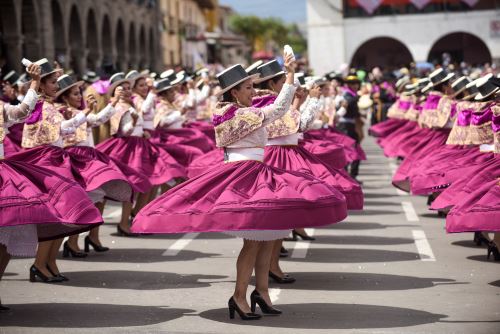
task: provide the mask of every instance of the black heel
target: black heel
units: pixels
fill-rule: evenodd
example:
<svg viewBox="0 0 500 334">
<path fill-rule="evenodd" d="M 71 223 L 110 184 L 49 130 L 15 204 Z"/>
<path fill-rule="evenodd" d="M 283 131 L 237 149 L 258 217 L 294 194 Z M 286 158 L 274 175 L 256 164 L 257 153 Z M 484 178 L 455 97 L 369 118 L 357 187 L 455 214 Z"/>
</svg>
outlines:
<svg viewBox="0 0 500 334">
<path fill-rule="evenodd" d="M 117 233 L 119 236 L 132 237 L 138 237 L 138 234 L 136 234 L 124 231 L 120 226 L 121 225 L 117 225 Z"/>
<path fill-rule="evenodd" d="M 477 246 L 481 246 L 483 243 L 487 246 L 489 246 L 490 242 L 481 232 L 475 232 L 474 235 L 474 242 Z"/>
<path fill-rule="evenodd" d="M 294 230 L 291 232 L 295 239 L 299 239 L 296 237 L 301 237 L 299 238 L 305 241 L 314 241 L 315 239 L 316 238 L 307 235 L 303 235 L 299 233 Z"/>
<path fill-rule="evenodd" d="M 244 313 L 239 307 L 235 301 L 233 297 L 232 296 L 228 302 L 229 315 L 230 319 L 234 319 L 235 315 L 235 312 L 237 312 L 241 319 L 242 320 L 257 320 L 261 318 L 261 315 L 253 313 Z"/>
<path fill-rule="evenodd" d="M 30 282 L 37 282 L 37 278 L 41 280 L 42 282 L 47 283 L 57 283 L 62 282 L 63 279 L 59 277 L 49 277 L 45 275 L 34 265 L 32 265 L 30 269 Z"/>
<path fill-rule="evenodd" d="M 9 311 L 10 309 L 9 307 L 2 305 L 1 300 L 0 301 L 0 312 L 5 311 Z"/>
<path fill-rule="evenodd" d="M 500 253 L 497 246 L 492 242 L 490 242 L 488 246 L 488 250 L 487 257 L 488 261 L 490 259 L 490 255 L 493 254 L 494 261 L 500 261 Z"/>
<path fill-rule="evenodd" d="M 49 272 L 55 277 L 61 279 L 61 281 L 69 281 L 69 278 L 68 278 L 64 275 L 60 273 L 59 274 L 55 274 L 54 271 L 52 271 L 48 265 L 46 267 Z"/>
<path fill-rule="evenodd" d="M 273 307 L 273 306 L 268 305 L 264 299 L 262 297 L 257 290 L 254 290 L 251 295 L 251 310 L 254 314 L 256 309 L 256 304 L 258 304 L 261 310 L 264 314 L 273 315 L 278 315 L 282 314 L 282 311 Z"/>
<path fill-rule="evenodd" d="M 284 277 L 280 277 L 270 271 L 269 272 L 269 277 L 279 284 L 290 284 L 295 282 L 297 280 L 287 274 L 284 275 Z"/>
<path fill-rule="evenodd" d="M 89 236 L 86 236 L 84 240 L 84 250 L 87 254 L 90 250 L 90 247 L 88 246 L 92 246 L 93 249 L 97 252 L 104 252 L 109 251 L 109 248 L 107 247 L 101 246 L 95 243 L 91 240 Z"/>
<path fill-rule="evenodd" d="M 66 241 L 63 246 L 63 257 L 66 258 L 70 256 L 74 258 L 84 258 L 88 255 L 87 254 L 79 251 L 76 251 L 70 248 L 68 242 Z"/>
</svg>

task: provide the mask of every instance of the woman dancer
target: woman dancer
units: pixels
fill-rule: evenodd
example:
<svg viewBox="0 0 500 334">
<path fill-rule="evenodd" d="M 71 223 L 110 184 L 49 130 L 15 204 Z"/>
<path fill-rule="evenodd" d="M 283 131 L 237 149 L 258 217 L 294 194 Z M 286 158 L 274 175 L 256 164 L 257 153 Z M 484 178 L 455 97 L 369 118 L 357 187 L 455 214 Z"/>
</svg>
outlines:
<svg viewBox="0 0 500 334">
<path fill-rule="evenodd" d="M 263 108 L 252 107 L 254 75 L 249 77 L 241 65 L 235 65 L 218 75 L 223 94 L 223 102 L 219 104 L 214 117 L 217 145 L 225 149 L 226 164 L 190 180 L 166 193 L 145 207 L 135 218 L 132 230 L 139 233 L 169 233 L 203 231 L 227 231 L 245 239 L 237 263 L 237 280 L 234 293 L 228 303 L 230 318 L 237 312 L 243 320 L 253 320 L 261 317 L 254 312 L 257 303 L 265 314 L 278 314 L 282 312 L 273 307 L 268 292 L 268 278 L 273 242 L 287 235 L 291 228 L 334 223 L 346 217 L 345 200 L 320 180 L 299 172 L 286 172 L 263 164 L 264 150 L 267 140 L 266 126 L 284 115 L 289 108 L 295 91 L 293 84 L 295 63 L 292 56 L 285 55 L 285 67 L 288 71 L 286 81 L 280 93 L 273 104 Z M 247 303 L 246 294 L 253 268 L 256 272 L 256 289 L 251 296 L 251 306 Z"/>
</svg>

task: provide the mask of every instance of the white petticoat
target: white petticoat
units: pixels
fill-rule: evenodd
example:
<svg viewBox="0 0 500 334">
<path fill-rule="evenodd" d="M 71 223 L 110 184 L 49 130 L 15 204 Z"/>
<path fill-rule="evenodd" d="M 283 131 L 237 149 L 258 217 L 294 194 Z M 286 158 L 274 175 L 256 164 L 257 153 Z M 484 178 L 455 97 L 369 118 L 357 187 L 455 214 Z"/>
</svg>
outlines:
<svg viewBox="0 0 500 334">
<path fill-rule="evenodd" d="M 5 245 L 7 249 L 7 253 L 13 256 L 24 257 L 33 257 L 36 255 L 37 243 L 38 245 L 37 226 L 30 224 L 24 225 L 10 226 L 0 227 L 0 244 Z"/>
<path fill-rule="evenodd" d="M 292 230 L 242 230 L 240 231 L 226 231 L 223 233 L 233 236 L 238 237 L 249 240 L 258 241 L 270 241 L 282 239 L 288 237 Z"/>
</svg>

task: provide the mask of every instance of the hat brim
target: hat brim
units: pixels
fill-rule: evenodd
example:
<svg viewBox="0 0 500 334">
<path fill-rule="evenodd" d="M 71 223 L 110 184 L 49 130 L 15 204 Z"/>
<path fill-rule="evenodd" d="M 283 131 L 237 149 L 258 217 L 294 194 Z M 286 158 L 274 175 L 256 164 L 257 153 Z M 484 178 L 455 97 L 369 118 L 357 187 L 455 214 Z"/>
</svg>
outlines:
<svg viewBox="0 0 500 334">
<path fill-rule="evenodd" d="M 474 93 L 463 97 L 462 100 L 468 100 L 466 101 L 474 99 L 474 97 L 479 93 L 477 92 Z"/>
<path fill-rule="evenodd" d="M 123 79 L 116 82 L 111 85 L 110 85 L 108 93 L 111 95 L 115 92 L 114 91 L 117 87 L 118 86 L 126 82 L 129 82 L 132 86 L 133 84 L 133 83 L 131 79 Z"/>
<path fill-rule="evenodd" d="M 85 83 L 84 82 L 83 80 L 79 81 L 78 81 L 68 86 L 61 90 L 57 91 L 58 92 L 55 95 L 56 100 L 59 96 L 73 87 L 77 86 L 81 86 Z"/>
<path fill-rule="evenodd" d="M 255 81 L 256 79 L 259 75 L 260 74 L 255 74 L 248 76 L 240 80 L 225 88 L 218 92 L 215 96 L 219 97 L 236 86 L 243 82 L 249 80 L 247 79 L 251 79 Z M 257 82 L 253 82 L 255 83 Z"/>
<path fill-rule="evenodd" d="M 465 90 L 468 88 L 465 86 L 463 87 L 459 90 L 453 94 L 452 95 L 453 99 L 454 98 L 464 91 Z"/>
<path fill-rule="evenodd" d="M 259 84 L 266 81 L 281 75 L 286 74 L 286 72 L 285 71 L 281 71 L 277 73 L 266 77 L 262 77 L 255 80 L 255 83 L 258 84 Z M 259 74 L 258 74 L 259 76 L 261 75 Z"/>
<path fill-rule="evenodd" d="M 140 79 L 144 78 L 145 79 L 149 78 L 149 75 L 143 74 L 139 74 L 138 76 L 132 79 L 129 78 L 128 80 L 130 80 L 132 85 L 135 85 L 135 82 Z"/>
<path fill-rule="evenodd" d="M 179 85 L 180 84 L 173 84 L 175 85 L 171 85 L 161 88 L 160 90 L 156 90 L 156 93 L 161 93 L 175 87 Z"/>
<path fill-rule="evenodd" d="M 482 100 L 489 97 L 494 94 L 500 91 L 500 88 L 496 87 L 498 88 L 496 88 L 488 94 L 486 95 L 482 95 L 479 91 L 479 94 L 478 92 L 474 99 L 477 101 L 480 100 Z"/>
<path fill-rule="evenodd" d="M 63 69 L 54 69 L 53 71 L 46 73 L 40 76 L 40 79 L 42 79 L 48 76 L 58 72 L 63 72 Z"/>
<path fill-rule="evenodd" d="M 446 77 L 439 81 L 435 83 L 432 83 L 431 81 L 432 87 L 434 87 L 445 82 L 450 80 L 451 78 L 455 76 L 455 74 L 453 73 L 449 73 Z"/>
</svg>

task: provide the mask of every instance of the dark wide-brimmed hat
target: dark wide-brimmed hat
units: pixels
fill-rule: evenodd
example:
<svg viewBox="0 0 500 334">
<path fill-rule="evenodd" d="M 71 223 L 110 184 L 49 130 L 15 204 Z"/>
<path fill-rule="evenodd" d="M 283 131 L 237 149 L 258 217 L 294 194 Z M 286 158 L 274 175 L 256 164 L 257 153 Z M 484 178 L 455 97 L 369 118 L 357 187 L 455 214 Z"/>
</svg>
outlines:
<svg viewBox="0 0 500 334">
<path fill-rule="evenodd" d="M 258 60 L 245 69 L 246 72 L 250 75 L 259 74 L 260 76 L 259 70 L 258 72 L 258 67 L 262 65 L 263 65 L 264 62 L 262 60 Z"/>
<path fill-rule="evenodd" d="M 45 58 L 43 58 L 33 63 L 35 63 L 40 66 L 41 71 L 40 78 L 43 78 L 48 76 L 54 73 L 61 72 L 62 72 L 62 69 L 54 69 L 54 68 L 50 62 Z"/>
<path fill-rule="evenodd" d="M 76 81 L 72 76 L 65 74 L 64 74 L 57 79 L 57 81 L 59 88 L 55 96 L 57 98 L 56 99 L 65 92 L 72 88 L 73 87 L 78 86 L 78 87 L 82 85 L 85 81 Z"/>
<path fill-rule="evenodd" d="M 456 75 L 453 73 L 449 73 L 443 69 L 439 68 L 431 73 L 428 77 L 430 81 L 428 85 L 423 89 L 422 88 L 422 92 L 426 92 L 430 90 L 432 88 L 438 85 L 448 81 Z"/>
<path fill-rule="evenodd" d="M 160 78 L 163 79 L 167 78 L 168 79 L 171 81 L 172 81 L 176 79 L 176 74 L 174 70 L 172 69 L 168 69 L 160 74 Z"/>
<path fill-rule="evenodd" d="M 279 64 L 276 59 L 275 59 L 257 67 L 257 70 L 260 76 L 256 81 L 256 83 L 261 83 L 286 73 Z"/>
<path fill-rule="evenodd" d="M 231 89 L 235 87 L 239 84 L 249 79 L 253 79 L 255 80 L 258 76 L 258 74 L 249 75 L 245 70 L 240 64 L 236 64 L 220 73 L 216 76 L 219 82 L 221 89 L 217 94 L 218 97 Z"/>
<path fill-rule="evenodd" d="M 465 90 L 467 89 L 467 85 L 473 81 L 467 76 L 463 76 L 459 78 L 452 83 L 451 87 L 453 91 L 454 92 L 452 96 L 455 97 L 457 96 Z"/>
<path fill-rule="evenodd" d="M 328 80 L 330 81 L 335 80 L 343 84 L 344 83 L 344 79 L 341 73 L 334 71 L 332 71 L 328 73 L 323 76 Z"/>
<path fill-rule="evenodd" d="M 107 91 L 111 94 L 114 94 L 114 89 L 115 91 L 116 87 L 126 82 L 129 82 L 132 86 L 132 80 L 126 78 L 125 73 L 123 72 L 119 72 L 112 75 L 109 80 L 110 84 L 109 90 Z"/>
<path fill-rule="evenodd" d="M 492 79 L 494 79 L 492 74 L 489 74 L 481 78 L 476 81 L 476 86 L 479 92 L 478 93 L 475 97 L 475 100 L 482 100 L 487 98 L 498 92 L 500 88 L 494 84 Z"/>
<path fill-rule="evenodd" d="M 128 72 L 125 77 L 126 79 L 130 80 L 130 81 L 133 87 L 135 85 L 136 81 L 142 78 L 146 79 L 147 77 L 148 79 L 149 75 L 150 74 L 140 73 L 136 70 L 132 70 Z"/>
<path fill-rule="evenodd" d="M 154 87 L 157 93 L 160 93 L 165 91 L 169 89 L 174 87 L 174 86 L 169 79 L 162 79 L 158 81 L 157 80 L 154 84 Z"/>
<path fill-rule="evenodd" d="M 6 74 L 2 79 L 2 80 L 7 82 L 12 85 L 13 85 L 18 81 L 20 77 L 18 73 L 16 71 L 12 70 Z"/>
<path fill-rule="evenodd" d="M 100 80 L 100 76 L 97 75 L 96 72 L 92 71 L 87 71 L 82 77 L 83 80 L 88 83 L 93 83 L 99 80 Z"/>
</svg>

